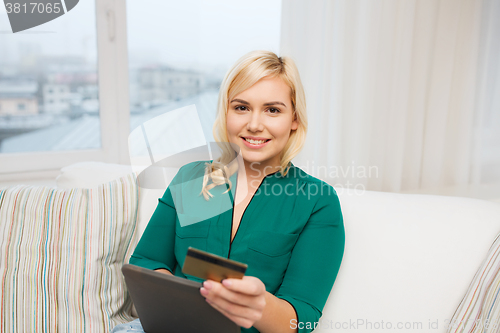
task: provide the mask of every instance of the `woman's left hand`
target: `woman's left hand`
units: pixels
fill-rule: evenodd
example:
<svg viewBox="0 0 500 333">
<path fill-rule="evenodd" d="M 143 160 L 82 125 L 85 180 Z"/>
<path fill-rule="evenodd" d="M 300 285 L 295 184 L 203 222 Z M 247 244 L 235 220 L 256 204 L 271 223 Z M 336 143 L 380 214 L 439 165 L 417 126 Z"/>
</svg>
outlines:
<svg viewBox="0 0 500 333">
<path fill-rule="evenodd" d="M 200 290 L 201 295 L 205 297 L 208 303 L 227 317 L 240 326 L 246 328 L 252 327 L 254 323 L 261 319 L 266 303 L 265 295 L 266 291 L 264 283 L 258 278 L 251 276 L 245 276 L 241 279 L 224 279 L 221 283 L 211 280 L 204 281 L 203 286 Z"/>
</svg>

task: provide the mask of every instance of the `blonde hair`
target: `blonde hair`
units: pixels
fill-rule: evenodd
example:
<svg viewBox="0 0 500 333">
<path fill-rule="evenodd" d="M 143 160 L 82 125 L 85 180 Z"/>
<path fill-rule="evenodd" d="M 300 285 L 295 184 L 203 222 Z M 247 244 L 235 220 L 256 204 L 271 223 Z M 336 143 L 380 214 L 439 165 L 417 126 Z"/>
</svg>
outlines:
<svg viewBox="0 0 500 333">
<path fill-rule="evenodd" d="M 201 193 L 207 201 L 214 196 L 208 191 L 218 185 L 230 184 L 227 192 L 233 187 L 229 178 L 238 169 L 233 164 L 229 167 L 229 163 L 235 159 L 236 153 L 229 143 L 226 126 L 228 102 L 235 96 L 249 88 L 263 78 L 280 78 L 291 88 L 292 113 L 298 124 L 298 128 L 291 132 L 287 143 L 280 154 L 280 171 L 282 175 L 286 175 L 290 167 L 290 162 L 301 150 L 305 141 L 307 130 L 307 123 L 305 95 L 297 67 L 292 59 L 288 57 L 278 57 L 274 52 L 263 50 L 257 50 L 248 53 L 239 59 L 226 74 L 221 84 L 218 98 L 216 119 L 213 128 L 213 137 L 222 151 L 221 157 L 211 163 L 205 163 L 205 171 Z M 209 179 L 213 182 L 208 185 Z"/>
</svg>

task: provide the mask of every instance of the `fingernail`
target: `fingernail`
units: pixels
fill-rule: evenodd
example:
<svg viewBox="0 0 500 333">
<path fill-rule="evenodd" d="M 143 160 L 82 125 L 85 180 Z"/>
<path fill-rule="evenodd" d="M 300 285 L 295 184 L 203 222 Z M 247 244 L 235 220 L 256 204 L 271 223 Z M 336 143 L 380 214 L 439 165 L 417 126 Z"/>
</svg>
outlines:
<svg viewBox="0 0 500 333">
<path fill-rule="evenodd" d="M 232 282 L 230 280 L 224 279 L 222 282 L 223 285 L 227 287 L 231 286 Z"/>
<path fill-rule="evenodd" d="M 206 291 L 206 289 L 202 287 L 201 289 L 200 287 L 200 292 L 203 296 L 207 296 L 209 293 L 207 289 Z"/>
<path fill-rule="evenodd" d="M 203 283 L 203 287 L 209 290 L 212 288 L 212 283 L 209 281 L 204 281 Z"/>
</svg>

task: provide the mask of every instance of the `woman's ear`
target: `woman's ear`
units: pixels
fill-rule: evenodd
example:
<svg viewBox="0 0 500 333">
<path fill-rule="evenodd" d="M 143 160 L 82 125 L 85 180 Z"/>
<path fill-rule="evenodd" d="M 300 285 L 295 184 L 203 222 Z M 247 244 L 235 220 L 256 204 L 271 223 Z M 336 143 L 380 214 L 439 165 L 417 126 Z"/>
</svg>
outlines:
<svg viewBox="0 0 500 333">
<path fill-rule="evenodd" d="M 296 115 L 295 115 L 291 125 L 291 130 L 296 130 L 298 127 L 298 121 Z"/>
</svg>

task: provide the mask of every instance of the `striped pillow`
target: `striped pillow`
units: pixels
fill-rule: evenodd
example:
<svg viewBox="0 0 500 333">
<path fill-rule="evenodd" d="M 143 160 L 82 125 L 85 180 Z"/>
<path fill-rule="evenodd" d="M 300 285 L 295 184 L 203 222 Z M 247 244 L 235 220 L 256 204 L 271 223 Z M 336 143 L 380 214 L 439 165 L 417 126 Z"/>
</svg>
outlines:
<svg viewBox="0 0 500 333">
<path fill-rule="evenodd" d="M 491 246 L 487 255 L 475 275 L 467 291 L 449 323 L 446 332 L 451 333 L 466 332 L 470 333 L 491 332 L 498 332 L 500 327 L 500 302 L 499 298 L 500 290 L 500 233 Z"/>
<path fill-rule="evenodd" d="M 122 264 L 129 258 L 137 242 L 137 222 L 139 191 L 136 173 L 131 174 L 91 189 L 72 189 L 62 190 L 45 187 L 19 185 L 0 189 L 0 332 L 106 332 L 116 325 L 133 320 L 130 314 L 132 303 L 126 289 L 121 271 Z"/>
</svg>

